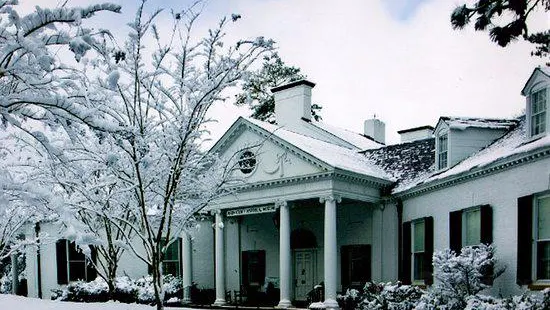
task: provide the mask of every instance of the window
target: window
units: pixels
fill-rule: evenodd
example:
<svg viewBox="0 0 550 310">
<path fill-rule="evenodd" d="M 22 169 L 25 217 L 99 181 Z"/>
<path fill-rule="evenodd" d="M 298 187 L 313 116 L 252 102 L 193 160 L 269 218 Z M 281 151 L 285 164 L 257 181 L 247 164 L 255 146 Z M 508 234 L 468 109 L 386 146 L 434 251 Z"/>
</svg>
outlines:
<svg viewBox="0 0 550 310">
<path fill-rule="evenodd" d="M 493 242 L 492 233 L 492 208 L 488 205 L 482 205 L 456 211 L 450 212 L 449 219 L 449 238 L 450 248 L 456 253 L 460 253 L 463 246 L 474 246 L 481 243 L 485 244 L 489 244 Z"/>
<path fill-rule="evenodd" d="M 438 169 L 443 169 L 447 167 L 448 165 L 448 134 L 443 134 L 438 137 Z"/>
<path fill-rule="evenodd" d="M 481 213 L 480 208 L 475 208 L 463 212 L 463 226 L 462 230 L 463 234 L 462 243 L 462 247 L 466 246 L 470 246 L 477 245 L 481 243 Z"/>
<path fill-rule="evenodd" d="M 536 281 L 535 285 L 541 284 L 546 285 L 550 284 L 550 190 L 542 193 L 538 193 L 518 198 L 517 203 L 517 265 L 516 282 L 520 285 L 528 285 Z"/>
<path fill-rule="evenodd" d="M 412 223 L 413 229 L 413 251 L 412 255 L 413 265 L 413 281 L 424 281 L 424 266 L 425 244 L 425 224 L 424 220 L 420 220 Z"/>
<path fill-rule="evenodd" d="M 530 123 L 531 121 L 531 136 L 535 136 L 540 134 L 546 131 L 546 112 L 547 108 L 546 101 L 546 89 L 542 89 L 533 93 L 530 98 L 531 110 Z"/>
<path fill-rule="evenodd" d="M 407 284 L 414 284 L 431 285 L 433 282 L 433 268 L 432 264 L 433 246 L 434 237 L 433 236 L 433 228 L 434 222 L 433 217 L 425 217 L 411 221 L 404 222 L 402 228 L 402 249 L 400 255 L 401 259 L 399 269 L 399 278 L 402 283 Z"/>
<path fill-rule="evenodd" d="M 343 290 L 350 288 L 362 289 L 364 287 L 365 283 L 371 280 L 371 246 L 367 244 L 360 245 L 347 245 L 341 247 L 341 275 Z"/>
<path fill-rule="evenodd" d="M 535 198 L 535 227 L 534 231 L 535 235 L 535 243 L 534 245 L 536 253 L 535 258 L 537 263 L 536 268 L 536 280 L 550 280 L 550 194 L 549 194 Z"/>
<path fill-rule="evenodd" d="M 163 265 L 163 274 L 167 275 L 168 274 L 178 277 L 181 276 L 181 267 L 180 250 L 181 238 L 179 238 L 171 243 L 167 248 L 164 254 Z"/>
<path fill-rule="evenodd" d="M 66 239 L 57 240 L 56 247 L 57 271 L 58 284 L 67 284 L 71 281 L 76 281 L 80 280 L 87 281 L 91 281 L 95 279 L 97 275 L 97 273 L 90 260 L 75 244 L 74 242 L 70 242 Z M 90 246 L 91 250 L 91 258 L 94 263 L 96 260 L 97 253 L 94 247 Z"/>
<path fill-rule="evenodd" d="M 256 165 L 256 158 L 254 153 L 250 151 L 247 150 L 242 153 L 239 158 L 238 164 L 240 171 L 244 174 L 248 174 L 252 173 Z"/>
</svg>

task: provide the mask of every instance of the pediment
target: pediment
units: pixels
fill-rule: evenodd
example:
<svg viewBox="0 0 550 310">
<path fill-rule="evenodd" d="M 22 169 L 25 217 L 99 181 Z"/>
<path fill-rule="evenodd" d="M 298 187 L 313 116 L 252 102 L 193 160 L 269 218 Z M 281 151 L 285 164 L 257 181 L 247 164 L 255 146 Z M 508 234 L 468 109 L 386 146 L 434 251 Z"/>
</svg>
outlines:
<svg viewBox="0 0 550 310">
<path fill-rule="evenodd" d="M 253 183 L 266 182 L 315 174 L 325 171 L 330 168 L 303 153 L 298 149 L 273 135 L 256 128 L 245 121 L 241 119 L 234 124 L 216 145 L 214 151 L 218 153 L 220 157 L 230 163 L 235 177 L 242 178 L 247 183 Z M 252 159 L 250 154 L 253 154 Z"/>
<path fill-rule="evenodd" d="M 550 76 L 540 68 L 536 68 L 530 76 L 521 92 L 523 96 L 526 96 L 530 94 L 532 90 L 536 90 L 539 86 L 544 84 L 546 86 L 550 84 Z"/>
</svg>

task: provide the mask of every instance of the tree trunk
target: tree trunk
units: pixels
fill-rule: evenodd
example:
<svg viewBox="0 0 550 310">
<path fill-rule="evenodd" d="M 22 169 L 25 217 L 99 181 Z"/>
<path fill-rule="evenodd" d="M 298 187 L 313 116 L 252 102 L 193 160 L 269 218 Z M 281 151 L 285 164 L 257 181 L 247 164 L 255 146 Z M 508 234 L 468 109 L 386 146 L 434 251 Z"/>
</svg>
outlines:
<svg viewBox="0 0 550 310">
<path fill-rule="evenodd" d="M 159 310 L 163 310 L 164 308 L 164 303 L 163 305 L 164 297 L 163 283 L 161 265 L 160 258 L 159 260 L 156 256 L 153 260 L 152 272 L 153 278 L 153 284 L 154 288 L 155 298 L 156 309 Z"/>
</svg>

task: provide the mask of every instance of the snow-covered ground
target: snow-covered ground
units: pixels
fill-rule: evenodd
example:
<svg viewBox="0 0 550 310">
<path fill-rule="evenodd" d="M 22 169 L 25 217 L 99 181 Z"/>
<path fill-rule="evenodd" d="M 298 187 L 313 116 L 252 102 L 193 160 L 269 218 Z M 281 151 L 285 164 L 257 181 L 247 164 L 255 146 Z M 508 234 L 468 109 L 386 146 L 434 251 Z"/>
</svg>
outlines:
<svg viewBox="0 0 550 310">
<path fill-rule="evenodd" d="M 127 304 L 115 302 L 99 303 L 84 303 L 66 302 L 45 300 L 9 295 L 0 294 L 0 309 L 3 310 L 151 310 L 155 308 L 153 307 L 145 305 L 131 304 Z M 168 307 L 164 309 L 173 309 L 184 310 L 189 308 L 170 308 Z"/>
</svg>

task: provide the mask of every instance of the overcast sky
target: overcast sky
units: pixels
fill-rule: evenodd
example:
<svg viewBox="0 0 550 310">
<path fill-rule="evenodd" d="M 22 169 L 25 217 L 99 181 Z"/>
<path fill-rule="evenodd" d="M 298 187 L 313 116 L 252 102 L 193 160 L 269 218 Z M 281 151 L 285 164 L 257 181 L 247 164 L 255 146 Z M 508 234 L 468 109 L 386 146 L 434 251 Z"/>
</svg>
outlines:
<svg viewBox="0 0 550 310">
<path fill-rule="evenodd" d="M 326 123 L 362 133 L 364 120 L 375 115 L 386 123 L 386 135 L 388 143 L 397 143 L 400 139 L 395 131 L 423 125 L 435 125 L 440 116 L 514 117 L 521 112 L 526 102 L 519 92 L 533 69 L 545 61 L 530 56 L 531 45 L 519 41 L 504 49 L 490 42 L 487 33 L 476 33 L 470 29 L 459 31 L 452 30 L 449 19 L 452 9 L 465 0 L 345 0 L 341 1 L 307 0 L 212 0 L 207 2 L 197 34 L 209 27 L 213 27 L 218 19 L 227 14 L 239 13 L 243 18 L 230 29 L 229 38 L 246 38 L 262 35 L 276 40 L 283 61 L 300 68 L 316 86 L 313 90 L 313 101 L 323 106 L 322 117 Z M 138 0 L 110 0 L 123 6 L 123 15 L 100 14 L 95 17 L 95 22 L 105 28 L 116 29 L 122 35 L 126 23 L 131 20 Z M 218 106 L 212 114 L 220 122 L 213 130 L 214 137 L 219 137 L 239 115 L 249 115 L 249 110 L 235 108 L 228 102 Z M 150 0 L 149 5 L 150 11 L 158 7 L 181 9 L 193 1 L 171 1 Z M 539 12 L 529 21 L 533 28 L 550 28 L 550 18 L 545 12 Z M 64 1 L 52 0 L 33 1 L 19 0 L 24 6 L 35 5 L 53 6 Z M 72 5 L 92 4 L 98 1 L 84 0 L 69 0 Z M 169 24 L 166 18 L 158 22 Z"/>
</svg>

